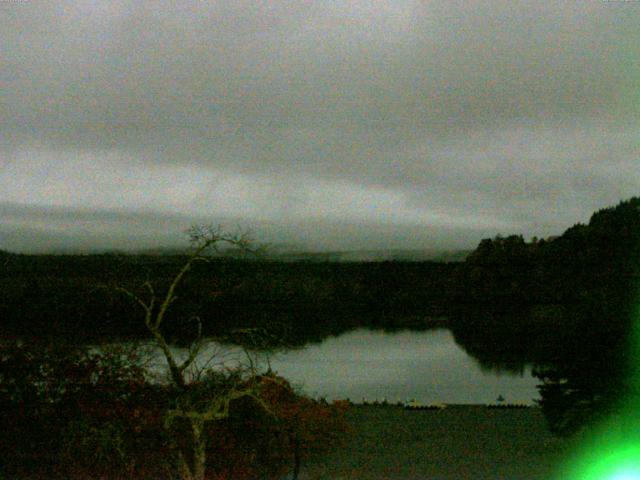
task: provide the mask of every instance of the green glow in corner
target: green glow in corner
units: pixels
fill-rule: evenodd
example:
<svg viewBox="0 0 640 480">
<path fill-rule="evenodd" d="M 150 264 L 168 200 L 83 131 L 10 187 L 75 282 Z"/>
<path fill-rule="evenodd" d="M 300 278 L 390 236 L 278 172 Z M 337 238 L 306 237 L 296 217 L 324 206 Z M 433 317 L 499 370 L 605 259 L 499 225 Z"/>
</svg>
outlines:
<svg viewBox="0 0 640 480">
<path fill-rule="evenodd" d="M 568 478 L 584 480 L 640 480 L 640 444 L 630 445 L 631 446 L 610 445 L 602 444 L 603 450 L 599 449 L 593 451 L 591 455 L 585 455 L 581 463 L 574 466 Z M 607 453 L 607 447 L 611 449 L 611 452 Z"/>
<path fill-rule="evenodd" d="M 604 421 L 581 445 L 573 454 L 572 459 L 565 464 L 565 468 L 557 480 L 640 480 L 640 394 L 640 327 L 640 308 L 635 317 L 634 330 L 631 335 L 629 349 L 629 373 L 634 393 L 631 397 L 623 399 L 617 415 Z"/>
<path fill-rule="evenodd" d="M 638 406 L 634 408 L 630 405 L 624 411 L 600 425 L 580 446 L 573 454 L 573 458 L 565 464 L 565 467 L 557 479 L 568 480 L 640 480 L 640 416 Z"/>
</svg>

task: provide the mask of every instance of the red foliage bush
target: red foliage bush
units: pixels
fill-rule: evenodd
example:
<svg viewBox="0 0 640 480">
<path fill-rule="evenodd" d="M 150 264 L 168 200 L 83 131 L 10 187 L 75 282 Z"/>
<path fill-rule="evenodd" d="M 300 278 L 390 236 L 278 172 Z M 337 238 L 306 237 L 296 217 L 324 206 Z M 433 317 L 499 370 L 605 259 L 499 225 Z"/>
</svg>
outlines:
<svg viewBox="0 0 640 480">
<path fill-rule="evenodd" d="M 266 410 L 250 398 L 236 402 L 228 419 L 210 425 L 209 469 L 216 479 L 279 478 L 285 473 L 297 468 L 303 460 L 322 453 L 341 444 L 349 430 L 345 417 L 347 402 L 336 402 L 329 404 L 323 401 L 317 401 L 298 394 L 285 379 L 271 375 L 266 375 L 258 378 L 261 383 L 260 396 L 267 406 Z"/>
<path fill-rule="evenodd" d="M 0 350 L 0 452 L 1 472 L 11 476 L 42 476 L 46 478 L 94 478 L 102 476 L 129 478 L 136 470 L 158 470 L 155 460 L 165 458 L 168 442 L 162 428 L 163 403 L 157 401 L 159 396 L 145 381 L 144 370 L 136 359 L 123 350 L 114 349 L 99 354 L 67 346 L 34 344 L 22 344 L 16 342 L 2 346 Z"/>
<path fill-rule="evenodd" d="M 177 450 L 189 435 L 180 435 L 180 427 L 170 432 L 164 428 L 165 413 L 177 395 L 170 388 L 149 383 L 139 359 L 123 350 L 103 350 L 100 354 L 64 346 L 13 343 L 0 347 L 0 476 L 80 479 L 85 478 L 175 478 L 177 470 Z M 258 377 L 261 403 L 249 397 L 233 402 L 228 419 L 208 424 L 208 476 L 213 479 L 277 478 L 300 465 L 302 460 L 338 444 L 348 429 L 344 417 L 346 404 L 319 402 L 297 394 L 286 380 L 272 375 Z M 194 385 L 201 395 L 215 395 L 218 379 L 210 385 Z"/>
</svg>

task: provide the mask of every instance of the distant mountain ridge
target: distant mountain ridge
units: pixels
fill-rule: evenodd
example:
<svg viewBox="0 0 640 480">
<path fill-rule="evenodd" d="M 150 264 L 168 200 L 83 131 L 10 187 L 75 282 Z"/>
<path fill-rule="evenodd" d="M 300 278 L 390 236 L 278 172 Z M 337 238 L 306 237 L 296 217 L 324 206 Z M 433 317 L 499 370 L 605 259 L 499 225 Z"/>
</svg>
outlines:
<svg viewBox="0 0 640 480">
<path fill-rule="evenodd" d="M 277 249 L 272 251 L 267 248 L 266 253 L 260 257 L 263 260 L 285 262 L 376 262 L 385 261 L 418 262 L 424 261 L 443 262 L 463 262 L 472 251 L 468 250 L 443 250 L 431 249 L 427 250 L 407 249 L 375 250 L 353 250 L 320 252 Z M 117 255 L 134 256 L 138 255 L 149 256 L 175 256 L 188 255 L 190 251 L 188 248 L 173 247 L 155 247 L 129 251 L 117 249 L 98 249 L 91 251 L 72 249 L 54 249 L 49 252 L 39 254 L 48 255 Z M 220 257 L 238 257 L 240 253 L 233 250 L 224 250 L 211 256 Z M 0 258 L 4 256 L 16 255 L 17 254 L 6 250 L 0 250 Z"/>
<path fill-rule="evenodd" d="M 364 250 L 321 252 L 286 252 L 276 253 L 266 256 L 270 259 L 281 261 L 305 261 L 328 262 L 359 262 L 392 261 L 425 261 L 448 262 L 463 262 L 472 250 L 412 250 L 394 249 L 392 250 Z"/>
</svg>

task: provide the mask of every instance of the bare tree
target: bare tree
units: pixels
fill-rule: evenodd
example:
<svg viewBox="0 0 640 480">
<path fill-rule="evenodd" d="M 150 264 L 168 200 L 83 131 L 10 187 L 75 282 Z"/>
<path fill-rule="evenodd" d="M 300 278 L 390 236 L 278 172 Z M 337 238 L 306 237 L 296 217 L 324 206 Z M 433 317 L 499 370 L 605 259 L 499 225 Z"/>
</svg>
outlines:
<svg viewBox="0 0 640 480">
<path fill-rule="evenodd" d="M 234 248 L 245 254 L 259 254 L 248 232 L 229 234 L 219 227 L 205 226 L 193 226 L 187 231 L 192 247 L 192 251 L 165 291 L 161 293 L 157 292 L 150 280 L 146 281 L 143 285 L 144 294 L 139 294 L 122 287 L 117 288 L 139 304 L 144 313 L 145 325 L 163 354 L 168 366 L 171 382 L 177 391 L 175 406 L 168 411 L 165 418 L 165 428 L 171 431 L 179 421 L 188 426 L 191 438 L 189 451 L 178 448 L 182 480 L 201 480 L 205 479 L 207 436 L 206 424 L 228 418 L 231 402 L 244 397 L 251 397 L 260 408 L 270 411 L 269 406 L 260 397 L 260 390 L 267 382 L 280 382 L 274 376 L 258 375 L 256 361 L 249 361 L 247 366 L 236 367 L 225 372 L 218 372 L 218 381 L 213 388 L 196 389 L 187 374 L 188 369 L 193 366 L 205 343 L 200 318 L 195 318 L 197 325 L 197 336 L 190 346 L 186 358 L 181 360 L 176 357 L 162 331 L 163 322 L 166 322 L 169 308 L 177 299 L 176 291 L 195 262 L 209 261 L 211 252 L 219 251 L 223 246 Z"/>
</svg>

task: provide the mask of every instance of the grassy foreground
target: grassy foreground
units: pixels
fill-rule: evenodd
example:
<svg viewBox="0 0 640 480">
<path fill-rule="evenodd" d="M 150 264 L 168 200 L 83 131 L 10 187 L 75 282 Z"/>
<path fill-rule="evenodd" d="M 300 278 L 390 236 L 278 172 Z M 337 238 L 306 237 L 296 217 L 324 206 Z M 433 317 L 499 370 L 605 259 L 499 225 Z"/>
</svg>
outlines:
<svg viewBox="0 0 640 480">
<path fill-rule="evenodd" d="M 523 480 L 550 479 L 569 445 L 554 437 L 547 431 L 542 413 L 538 408 L 516 409 L 489 409 L 483 406 L 467 405 L 463 406 L 449 406 L 443 410 L 428 410 L 410 411 L 394 406 L 354 406 L 349 410 L 348 419 L 354 430 L 345 447 L 313 462 L 302 466 L 301 479 L 307 480 L 370 479 L 416 479 L 479 479 Z"/>
</svg>

